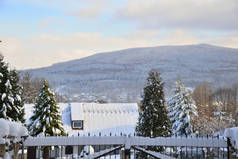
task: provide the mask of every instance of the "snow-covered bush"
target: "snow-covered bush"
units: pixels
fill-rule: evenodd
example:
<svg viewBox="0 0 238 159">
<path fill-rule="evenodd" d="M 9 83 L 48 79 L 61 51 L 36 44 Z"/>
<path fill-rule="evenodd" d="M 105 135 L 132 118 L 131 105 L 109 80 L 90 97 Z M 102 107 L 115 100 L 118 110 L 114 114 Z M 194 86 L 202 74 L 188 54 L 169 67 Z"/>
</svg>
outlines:
<svg viewBox="0 0 238 159">
<path fill-rule="evenodd" d="M 0 138 L 6 138 L 10 137 L 21 138 L 23 136 L 28 136 L 28 132 L 25 126 L 22 125 L 22 123 L 14 122 L 9 121 L 2 118 L 0 118 L 0 123 L 1 127 L 0 132 Z"/>
<path fill-rule="evenodd" d="M 21 141 L 21 137 L 23 137 L 28 136 L 28 132 L 25 126 L 22 125 L 22 123 L 13 122 L 6 120 L 2 118 L 0 118 L 0 145 L 6 145 L 5 150 L 6 148 L 6 154 L 5 152 L 4 158 L 12 158 L 8 156 L 13 156 L 14 154 L 14 150 L 11 148 L 9 146 L 16 143 L 20 144 L 17 142 Z M 1 155 L 0 157 L 1 159 Z"/>
<path fill-rule="evenodd" d="M 224 136 L 230 138 L 234 147 L 238 150 L 238 127 L 231 127 L 233 128 L 229 128 L 225 129 Z"/>
<path fill-rule="evenodd" d="M 1 127 L 0 132 L 0 139 L 6 136 L 8 136 L 9 132 L 9 130 L 8 121 L 7 121 L 4 119 L 0 118 L 0 123 Z"/>
</svg>

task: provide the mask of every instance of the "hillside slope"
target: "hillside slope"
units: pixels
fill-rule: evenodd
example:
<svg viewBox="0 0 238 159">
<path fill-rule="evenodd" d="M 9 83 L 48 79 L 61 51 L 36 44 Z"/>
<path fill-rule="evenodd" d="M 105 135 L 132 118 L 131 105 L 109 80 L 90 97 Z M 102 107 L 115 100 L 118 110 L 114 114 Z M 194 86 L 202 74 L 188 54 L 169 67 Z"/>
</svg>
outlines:
<svg viewBox="0 0 238 159">
<path fill-rule="evenodd" d="M 149 48 L 135 48 L 111 52 L 105 53 L 101 53 L 81 59 L 55 64 L 49 67 L 29 70 L 25 70 L 37 77 L 44 77 L 49 81 L 56 91 L 67 94 L 71 94 L 72 97 L 79 97 L 81 101 L 90 95 L 107 96 L 112 102 L 119 98 L 123 100 L 132 100 L 140 97 L 141 92 L 148 74 L 151 69 L 157 69 L 161 72 L 168 95 L 179 73 L 186 86 L 193 87 L 205 80 L 218 86 L 229 84 L 236 82 L 238 82 L 238 49 L 234 49 L 202 44 L 198 45 L 175 46 L 147 47 Z"/>
</svg>

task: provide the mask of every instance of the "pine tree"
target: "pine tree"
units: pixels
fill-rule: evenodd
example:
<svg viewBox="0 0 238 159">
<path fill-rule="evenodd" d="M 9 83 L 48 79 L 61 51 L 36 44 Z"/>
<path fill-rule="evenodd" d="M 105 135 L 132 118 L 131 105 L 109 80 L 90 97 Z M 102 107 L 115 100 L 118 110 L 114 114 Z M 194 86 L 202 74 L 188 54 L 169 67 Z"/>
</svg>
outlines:
<svg viewBox="0 0 238 159">
<path fill-rule="evenodd" d="M 188 89 L 184 87 L 180 79 L 180 77 L 179 76 L 176 83 L 175 96 L 170 99 L 167 104 L 168 106 L 169 116 L 172 123 L 173 134 L 182 135 L 190 135 L 192 132 L 193 134 L 193 128 L 191 123 L 191 119 L 192 117 L 197 115 L 197 112 L 196 107 L 192 98 L 191 93 Z"/>
<path fill-rule="evenodd" d="M 8 89 L 6 85 L 7 81 L 9 81 L 8 79 L 9 77 L 8 64 L 4 62 L 4 59 L 2 55 L 0 55 L 0 96 L 1 94 L 0 103 L 0 118 L 10 119 L 9 118 L 7 115 L 7 111 L 11 108 L 8 107 L 11 107 L 12 103 L 13 102 L 9 102 L 8 97 L 9 94 L 10 96 L 11 97 L 11 93 L 9 89 Z M 13 98 L 9 98 L 11 99 Z"/>
<path fill-rule="evenodd" d="M 23 88 L 19 83 L 19 77 L 16 71 L 17 70 L 11 70 L 10 73 L 10 81 L 12 85 L 12 93 L 14 100 L 14 108 L 13 106 L 10 112 L 9 110 L 9 116 L 13 116 L 11 117 L 18 120 L 15 121 L 19 121 L 23 123 L 25 122 L 24 116 L 25 114 L 24 103 L 22 99 L 23 97 Z"/>
<path fill-rule="evenodd" d="M 214 119 L 220 121 L 225 120 L 225 112 L 223 110 L 223 106 L 222 102 L 217 102 L 216 105 L 216 111 L 214 113 Z"/>
<path fill-rule="evenodd" d="M 171 135 L 171 126 L 170 121 L 167 115 L 167 111 L 165 105 L 164 91 L 163 88 L 164 83 L 163 83 L 159 72 L 155 71 L 151 70 L 147 79 L 147 83 L 144 89 L 143 96 L 142 95 L 143 98 L 141 102 L 141 111 L 139 114 L 139 119 L 136 128 L 136 133 L 138 136 L 151 137 L 149 138 L 162 137 L 167 137 Z M 154 151 L 160 151 L 163 149 L 159 148 L 154 148 L 150 147 L 147 149 Z M 137 157 L 140 158 L 146 158 L 146 156 L 141 156 L 141 154 Z"/>
<path fill-rule="evenodd" d="M 226 120 L 225 112 L 223 110 L 223 106 L 222 102 L 217 102 L 215 107 L 216 111 L 214 113 L 214 119 L 217 123 L 218 127 L 218 129 L 221 129 L 221 125 L 225 125 L 225 118 Z"/>
<path fill-rule="evenodd" d="M 171 121 L 172 125 L 172 130 L 176 129 L 174 127 L 174 123 L 175 123 L 177 119 L 176 117 L 176 113 L 177 109 L 176 111 L 177 105 L 181 104 L 183 99 L 182 89 L 184 89 L 184 88 L 181 82 L 180 77 L 179 75 L 176 82 L 175 92 L 174 90 L 175 96 L 168 100 L 167 105 L 168 113 L 169 111 L 168 115 Z"/>
<path fill-rule="evenodd" d="M 22 88 L 19 84 L 19 79 L 17 74 L 15 70 L 11 70 L 8 68 L 8 64 L 4 61 L 4 58 L 1 54 L 0 56 L 0 118 L 4 118 L 13 121 L 17 121 L 24 122 L 24 109 L 23 105 L 24 105 L 21 99 L 22 93 Z"/>
<path fill-rule="evenodd" d="M 45 80 L 44 79 L 43 84 L 38 97 L 36 100 L 33 113 L 34 115 L 30 118 L 31 122 L 29 125 L 30 134 L 33 136 L 39 136 L 43 135 L 44 136 L 48 136 L 65 135 L 62 122 L 61 120 L 61 116 L 59 110 L 55 97 L 55 95 L 51 90 L 47 81 Z"/>
<path fill-rule="evenodd" d="M 215 129 L 217 131 L 219 131 L 228 127 L 232 127 L 235 121 L 233 118 L 231 112 L 230 114 L 224 111 L 224 106 L 222 102 L 216 102 L 215 105 L 214 118 L 216 126 L 217 125 Z"/>
</svg>

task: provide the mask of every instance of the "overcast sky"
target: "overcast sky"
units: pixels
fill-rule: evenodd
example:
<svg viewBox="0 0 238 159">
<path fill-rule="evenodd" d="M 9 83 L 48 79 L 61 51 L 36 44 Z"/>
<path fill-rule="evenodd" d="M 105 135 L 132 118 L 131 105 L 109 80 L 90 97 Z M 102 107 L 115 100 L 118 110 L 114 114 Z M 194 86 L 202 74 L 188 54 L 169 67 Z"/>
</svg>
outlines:
<svg viewBox="0 0 238 159">
<path fill-rule="evenodd" d="M 76 59 L 91 55 L 96 53 L 134 47 L 142 47 L 168 45 L 179 45 L 205 43 L 227 47 L 238 48 L 238 0 L 0 0 L 0 38 L 3 42 L 0 45 L 0 52 L 5 56 L 7 61 L 14 67 L 18 69 L 34 68 L 48 66 L 54 63 Z"/>
</svg>

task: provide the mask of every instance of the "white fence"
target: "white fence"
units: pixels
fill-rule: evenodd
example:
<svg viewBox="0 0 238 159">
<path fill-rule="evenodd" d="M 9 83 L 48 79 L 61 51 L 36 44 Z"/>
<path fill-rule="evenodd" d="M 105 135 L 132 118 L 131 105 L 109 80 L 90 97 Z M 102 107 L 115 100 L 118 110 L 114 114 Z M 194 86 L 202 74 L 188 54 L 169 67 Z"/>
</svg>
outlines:
<svg viewBox="0 0 238 159">
<path fill-rule="evenodd" d="M 68 156 L 64 153 L 67 146 L 72 146 L 73 149 L 72 158 L 98 158 L 109 155 L 110 159 L 112 154 L 116 158 L 120 158 L 120 155 L 123 154 L 124 158 L 135 159 L 138 152 L 146 154 L 151 156 L 155 158 L 187 158 L 188 156 L 192 157 L 201 158 L 229 158 L 229 148 L 227 140 L 225 138 L 203 137 L 164 137 L 152 138 L 133 136 L 57 136 L 53 137 L 28 137 L 25 141 L 23 145 L 26 147 L 36 147 L 38 151 L 42 151 L 40 147 L 53 146 L 58 147 L 58 157 L 63 158 Z M 147 146 L 152 147 L 160 147 L 163 149 L 163 153 L 154 152 L 146 149 Z M 91 146 L 95 150 L 92 154 L 89 150 Z M 85 148 L 89 148 L 84 152 L 83 152 Z M 39 157 L 41 152 L 37 152 Z M 120 151 L 125 150 L 124 154 Z"/>
<path fill-rule="evenodd" d="M 221 138 L 211 138 L 181 137 L 171 137 L 165 138 L 167 137 L 149 138 L 145 137 L 129 136 L 86 136 L 83 137 L 79 136 L 62 136 L 60 137 L 29 137 L 25 140 L 24 145 L 28 147 L 33 146 L 65 146 L 69 145 L 73 146 L 82 145 L 125 145 L 125 147 L 129 148 L 132 146 L 152 146 L 183 147 L 202 147 L 219 148 L 227 147 L 227 142 L 225 139 Z"/>
</svg>

